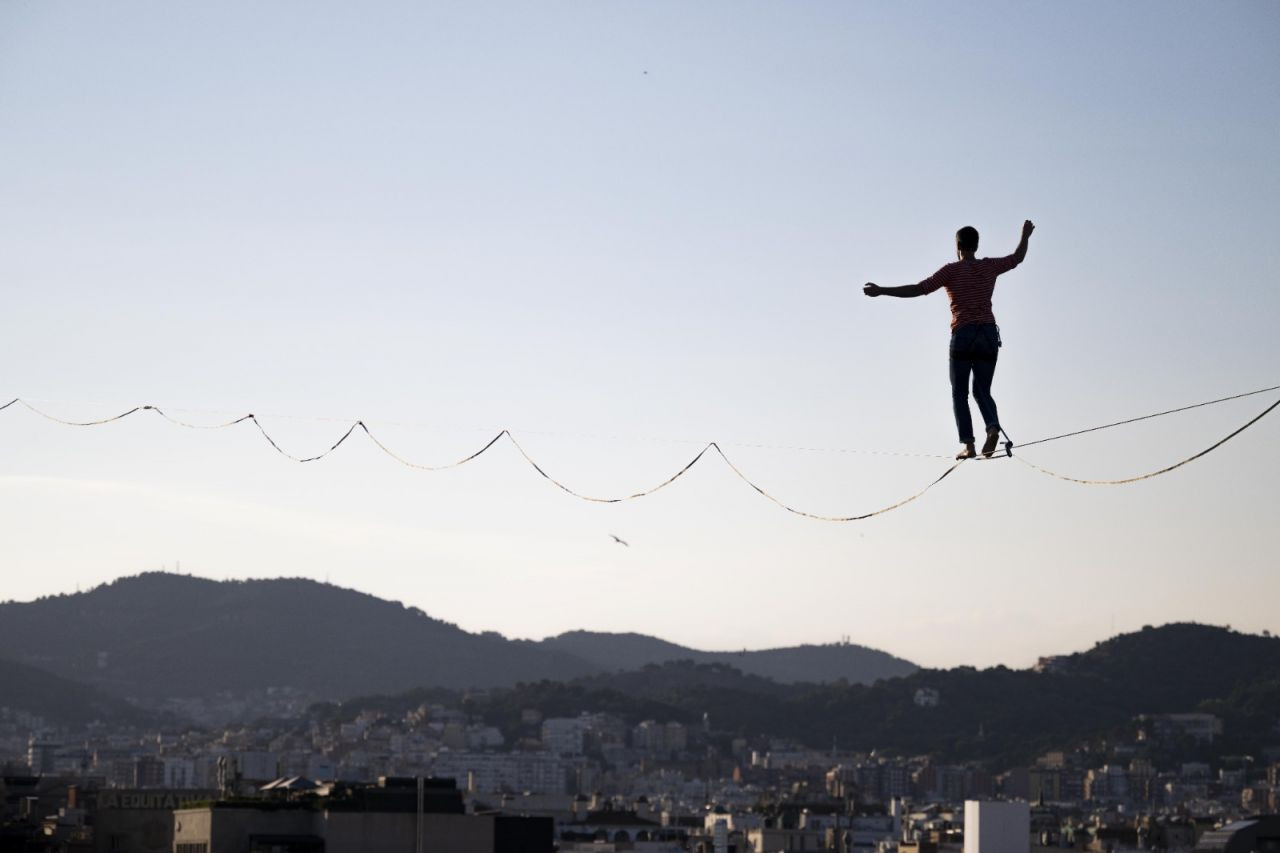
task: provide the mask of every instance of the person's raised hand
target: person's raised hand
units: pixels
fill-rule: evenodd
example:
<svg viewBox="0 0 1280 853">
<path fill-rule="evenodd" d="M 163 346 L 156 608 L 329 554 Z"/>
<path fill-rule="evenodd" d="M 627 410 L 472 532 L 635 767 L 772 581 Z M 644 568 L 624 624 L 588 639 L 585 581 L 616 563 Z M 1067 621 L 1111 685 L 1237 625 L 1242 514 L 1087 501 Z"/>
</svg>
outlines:
<svg viewBox="0 0 1280 853">
<path fill-rule="evenodd" d="M 865 296 L 874 297 L 879 296 L 882 292 L 882 288 L 874 283 L 867 282 L 864 286 L 863 291 Z"/>
<path fill-rule="evenodd" d="M 1035 228 L 1034 224 L 1030 220 L 1026 220 L 1023 225 L 1022 232 L 1024 238 L 1028 237 L 1031 235 Z"/>
</svg>

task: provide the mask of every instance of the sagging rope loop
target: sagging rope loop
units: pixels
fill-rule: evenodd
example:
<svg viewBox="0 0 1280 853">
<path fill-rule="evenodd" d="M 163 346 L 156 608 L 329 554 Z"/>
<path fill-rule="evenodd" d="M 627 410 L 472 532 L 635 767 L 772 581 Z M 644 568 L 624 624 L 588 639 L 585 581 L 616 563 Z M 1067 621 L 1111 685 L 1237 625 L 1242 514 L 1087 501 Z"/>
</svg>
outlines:
<svg viewBox="0 0 1280 853">
<path fill-rule="evenodd" d="M 916 500 L 957 470 L 965 460 L 955 462 L 922 489 L 907 497 L 877 510 L 855 515 L 840 516 L 822 515 L 798 509 L 779 499 L 749 478 L 728 456 L 717 442 L 709 442 L 686 464 L 669 477 L 650 488 L 616 497 L 591 496 L 575 490 L 552 476 L 524 448 L 509 430 L 503 429 L 476 451 L 456 461 L 439 465 L 424 465 L 405 459 L 377 438 L 363 420 L 357 420 L 325 451 L 305 458 L 286 451 L 270 434 L 253 412 L 219 424 L 203 425 L 189 423 L 172 417 L 155 405 L 136 406 L 115 416 L 93 421 L 74 421 L 62 419 L 36 408 L 20 398 L 16 398 L 0 407 L 1 412 L 17 404 L 46 419 L 64 425 L 84 427 L 103 425 L 119 421 L 141 411 L 151 411 L 172 424 L 191 429 L 221 429 L 251 421 L 269 445 L 284 457 L 298 463 L 316 462 L 336 451 L 358 428 L 383 452 L 401 465 L 421 471 L 440 471 L 458 467 L 477 459 L 505 438 L 538 474 L 571 496 L 592 503 L 620 503 L 654 494 L 679 480 L 712 450 L 736 476 L 762 496 L 788 512 L 809 519 L 837 522 L 861 521 L 888 513 Z M 1030 462 L 1020 455 L 1014 457 L 1013 449 L 1027 447 L 1277 390 L 1279 385 L 1048 437 L 1016 446 L 1005 432 L 1004 455 L 988 459 L 1013 457 L 1034 470 L 1065 481 L 1091 485 L 1120 485 L 1142 481 L 1171 472 L 1212 452 L 1256 423 L 1280 405 L 1279 399 L 1246 423 L 1210 446 L 1176 463 L 1142 475 L 1116 480 L 1082 479 L 1061 474 Z"/>
</svg>

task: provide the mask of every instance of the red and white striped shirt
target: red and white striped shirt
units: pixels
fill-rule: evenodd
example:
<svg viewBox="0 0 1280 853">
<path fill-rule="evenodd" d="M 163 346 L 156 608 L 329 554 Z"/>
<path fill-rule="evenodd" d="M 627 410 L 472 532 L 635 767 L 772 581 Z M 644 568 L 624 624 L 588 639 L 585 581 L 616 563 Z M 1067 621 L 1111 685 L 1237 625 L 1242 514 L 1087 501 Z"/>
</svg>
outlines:
<svg viewBox="0 0 1280 853">
<path fill-rule="evenodd" d="M 919 284 L 926 294 L 945 287 L 949 297 L 952 315 L 951 327 L 953 331 L 961 326 L 978 323 L 995 323 L 991 300 L 997 277 L 1017 266 L 1019 262 L 1014 255 L 1004 257 L 962 260 L 947 264 Z"/>
</svg>

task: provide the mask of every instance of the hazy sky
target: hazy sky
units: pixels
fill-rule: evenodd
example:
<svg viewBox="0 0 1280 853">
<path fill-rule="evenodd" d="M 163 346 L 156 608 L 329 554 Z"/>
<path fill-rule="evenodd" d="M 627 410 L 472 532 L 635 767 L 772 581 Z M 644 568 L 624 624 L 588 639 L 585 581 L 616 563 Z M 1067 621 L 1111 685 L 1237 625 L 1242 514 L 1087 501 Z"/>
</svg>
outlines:
<svg viewBox="0 0 1280 853">
<path fill-rule="evenodd" d="M 1038 224 L 1026 264 L 1000 280 L 995 303 L 1005 342 L 995 386 L 1004 424 L 1019 441 L 1280 383 L 1280 165 L 1280 4 L 1260 3 L 626 3 L 0 2 L 0 282 L 4 295 L 0 398 L 21 396 L 73 420 L 153 403 L 202 424 L 253 411 L 289 450 L 306 455 L 326 448 L 359 416 L 402 456 L 433 465 L 462 457 L 508 426 L 547 470 L 581 491 L 622 495 L 658 483 L 714 438 L 746 473 L 790 503 L 821 514 L 862 513 L 915 492 L 947 466 L 937 458 L 783 448 L 954 452 L 946 367 L 947 299 L 866 300 L 861 283 L 914 283 L 951 259 L 955 228 L 978 226 L 984 255 L 1011 252 L 1024 217 Z M 625 505 L 582 504 L 545 482 L 506 443 L 461 469 L 431 474 L 401 468 L 359 435 L 326 461 L 298 466 L 275 454 L 252 426 L 186 431 L 147 414 L 93 430 L 58 426 L 16 407 L 0 413 L 3 598 L 32 599 L 167 565 L 211 578 L 309 576 L 406 602 L 467 628 L 535 638 L 573 628 L 639 631 L 710 649 L 854 639 L 931 665 L 1025 663 L 1145 624 L 1188 619 L 1277 631 L 1280 412 L 1193 466 L 1124 488 L 1079 486 L 1046 478 L 1015 462 L 967 465 L 915 504 L 876 520 L 842 525 L 799 519 L 766 502 L 710 457 L 669 490 Z M 1206 447 L 1276 399 L 1255 398 L 1027 450 L 1026 458 L 1083 477 L 1122 477 L 1154 469 Z"/>
</svg>

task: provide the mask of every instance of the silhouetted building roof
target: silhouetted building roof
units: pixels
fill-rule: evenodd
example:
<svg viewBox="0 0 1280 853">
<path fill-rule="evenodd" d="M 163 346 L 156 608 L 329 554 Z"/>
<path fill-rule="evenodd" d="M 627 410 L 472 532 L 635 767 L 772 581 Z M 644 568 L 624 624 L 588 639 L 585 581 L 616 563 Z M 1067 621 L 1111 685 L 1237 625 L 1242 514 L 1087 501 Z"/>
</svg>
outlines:
<svg viewBox="0 0 1280 853">
<path fill-rule="evenodd" d="M 1219 829 L 1206 832 L 1201 838 L 1195 849 L 1204 853 L 1280 853 L 1280 815 L 1268 815 L 1234 822 Z"/>
</svg>

